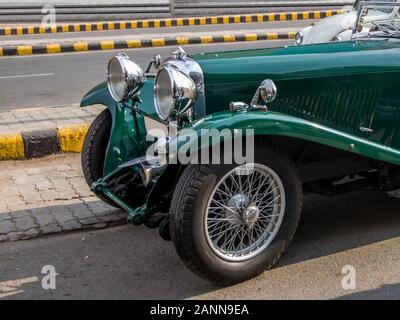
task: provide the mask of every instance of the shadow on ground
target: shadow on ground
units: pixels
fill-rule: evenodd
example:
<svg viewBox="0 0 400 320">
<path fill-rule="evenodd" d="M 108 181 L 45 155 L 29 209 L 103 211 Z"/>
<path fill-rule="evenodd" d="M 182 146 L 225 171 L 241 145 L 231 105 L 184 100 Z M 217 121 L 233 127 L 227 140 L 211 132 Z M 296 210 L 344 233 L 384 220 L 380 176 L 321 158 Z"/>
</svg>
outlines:
<svg viewBox="0 0 400 320">
<path fill-rule="evenodd" d="M 63 299 L 105 299 L 182 299 L 215 291 L 220 288 L 198 278 L 185 268 L 175 252 L 172 244 L 160 239 L 156 230 L 150 230 L 143 227 L 124 226 L 93 232 L 86 232 L 41 238 L 33 240 L 1 244 L 0 261 L 0 289 L 11 280 L 31 279 L 38 276 L 38 281 L 23 283 L 14 289 L 16 293 L 5 298 L 20 299 L 58 298 Z M 357 192 L 333 198 L 310 196 L 305 199 L 304 213 L 292 244 L 287 252 L 274 268 L 278 268 L 359 247 L 400 236 L 400 199 L 389 197 L 385 194 L 368 192 Z M 40 286 L 42 266 L 47 264 L 55 265 L 58 275 L 57 280 L 57 291 L 44 291 Z M 345 299 L 360 299 L 386 296 L 385 292 L 389 289 L 388 297 L 395 292 L 399 297 L 399 285 L 394 285 L 389 288 L 385 286 L 375 290 L 358 293 L 341 297 Z"/>
</svg>

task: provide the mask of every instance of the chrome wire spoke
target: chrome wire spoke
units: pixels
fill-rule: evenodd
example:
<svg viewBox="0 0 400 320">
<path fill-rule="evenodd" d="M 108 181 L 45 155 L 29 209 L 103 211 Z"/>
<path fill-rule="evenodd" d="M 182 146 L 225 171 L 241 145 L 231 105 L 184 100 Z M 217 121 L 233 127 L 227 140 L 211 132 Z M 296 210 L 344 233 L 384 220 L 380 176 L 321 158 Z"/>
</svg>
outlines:
<svg viewBox="0 0 400 320">
<path fill-rule="evenodd" d="M 224 176 L 215 187 L 208 202 L 205 220 L 205 228 L 206 238 L 213 251 L 220 257 L 229 261 L 242 261 L 250 258 L 262 251 L 271 243 L 280 227 L 283 218 L 285 207 L 285 192 L 280 178 L 272 169 L 260 164 L 254 164 L 246 174 L 237 174 L 249 168 L 244 166 L 233 169 Z"/>
</svg>

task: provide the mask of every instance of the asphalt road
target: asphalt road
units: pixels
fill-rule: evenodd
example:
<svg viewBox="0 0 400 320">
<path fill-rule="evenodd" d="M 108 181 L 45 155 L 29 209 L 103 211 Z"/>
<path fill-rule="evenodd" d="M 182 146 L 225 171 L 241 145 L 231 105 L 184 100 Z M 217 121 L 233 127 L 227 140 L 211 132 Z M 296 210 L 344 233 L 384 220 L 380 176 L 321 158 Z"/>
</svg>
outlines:
<svg viewBox="0 0 400 320">
<path fill-rule="evenodd" d="M 0 57 L 0 112 L 8 110 L 23 108 L 64 106 L 78 103 L 86 92 L 106 78 L 106 65 L 109 58 L 120 50 L 111 51 L 96 51 L 81 53 L 74 53 L 20 57 Z M 291 43 L 287 41 L 262 41 L 258 42 L 234 43 L 184 46 L 186 52 L 191 53 L 210 52 L 215 51 L 282 46 Z M 167 57 L 174 47 L 159 47 L 140 49 L 124 50 L 133 59 L 144 68 L 155 54 L 160 53 L 163 57 Z"/>
<path fill-rule="evenodd" d="M 217 287 L 196 277 L 185 268 L 175 253 L 172 244 L 161 240 L 155 231 L 143 227 L 125 226 L 91 232 L 83 232 L 53 236 L 31 240 L 0 244 L 0 292 L 3 299 L 150 299 L 318 299 L 400 299 L 400 229 L 399 198 L 390 198 L 384 194 L 363 192 L 332 198 L 314 196 L 306 198 L 304 212 L 296 235 L 288 251 L 273 269 L 252 280 L 227 288 Z M 42 277 L 41 270 L 44 265 L 53 265 L 57 273 L 55 290 L 44 290 L 41 286 Z M 356 289 L 344 290 L 341 284 L 343 279 L 342 268 L 347 265 L 354 266 L 356 273 Z"/>
</svg>

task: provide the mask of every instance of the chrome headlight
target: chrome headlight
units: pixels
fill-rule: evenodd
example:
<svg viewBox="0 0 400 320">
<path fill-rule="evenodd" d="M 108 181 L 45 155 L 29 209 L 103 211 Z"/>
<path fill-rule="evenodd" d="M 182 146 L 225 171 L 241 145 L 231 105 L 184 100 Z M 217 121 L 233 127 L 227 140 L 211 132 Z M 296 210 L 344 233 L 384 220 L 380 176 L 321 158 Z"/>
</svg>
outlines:
<svg viewBox="0 0 400 320">
<path fill-rule="evenodd" d="M 155 80 L 155 85 L 154 92 L 155 90 L 154 101 L 156 110 L 158 115 L 161 119 L 166 120 L 170 118 L 174 112 L 178 115 L 182 114 L 189 109 L 195 100 L 197 95 L 196 85 L 192 79 L 172 65 L 167 65 L 158 70 Z"/>
<path fill-rule="evenodd" d="M 143 85 L 145 81 L 145 75 L 143 71 L 135 62 L 131 61 L 126 54 L 122 53 L 115 56 L 110 59 L 108 63 L 107 74 L 108 88 L 111 95 L 116 102 L 121 102 L 134 96 L 139 92 Z"/>
<path fill-rule="evenodd" d="M 297 45 L 301 45 L 303 43 L 304 37 L 304 35 L 301 31 L 297 33 L 295 37 L 295 44 Z"/>
</svg>

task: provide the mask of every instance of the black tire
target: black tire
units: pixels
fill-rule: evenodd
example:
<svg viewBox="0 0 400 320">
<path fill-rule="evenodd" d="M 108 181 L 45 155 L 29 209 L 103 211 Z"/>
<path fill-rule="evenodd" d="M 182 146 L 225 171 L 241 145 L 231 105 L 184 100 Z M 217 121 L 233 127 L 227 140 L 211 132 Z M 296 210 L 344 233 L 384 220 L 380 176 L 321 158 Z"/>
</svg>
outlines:
<svg viewBox="0 0 400 320">
<path fill-rule="evenodd" d="M 112 122 L 111 114 L 109 110 L 105 109 L 96 117 L 89 128 L 84 141 L 82 149 L 81 158 L 82 168 L 85 179 L 90 187 L 94 182 L 103 177 L 103 170 L 106 152 L 111 132 Z M 100 195 L 98 196 L 101 200 L 110 205 L 119 208 L 119 206 L 109 199 Z"/>
<path fill-rule="evenodd" d="M 284 152 L 264 141 L 257 143 L 255 150 L 255 162 L 262 164 L 272 169 L 281 179 L 286 195 L 286 207 L 281 225 L 275 237 L 268 247 L 257 255 L 245 261 L 235 262 L 225 260 L 214 253 L 206 239 L 204 224 L 204 220 L 207 204 L 213 189 L 221 178 L 235 167 L 235 165 L 189 165 L 183 173 L 176 187 L 171 205 L 170 224 L 171 237 L 177 252 L 187 267 L 201 277 L 220 285 L 229 285 L 241 282 L 256 276 L 273 266 L 290 243 L 297 227 L 301 212 L 302 204 L 302 187 L 301 180 L 295 165 L 289 156 Z"/>
</svg>

